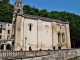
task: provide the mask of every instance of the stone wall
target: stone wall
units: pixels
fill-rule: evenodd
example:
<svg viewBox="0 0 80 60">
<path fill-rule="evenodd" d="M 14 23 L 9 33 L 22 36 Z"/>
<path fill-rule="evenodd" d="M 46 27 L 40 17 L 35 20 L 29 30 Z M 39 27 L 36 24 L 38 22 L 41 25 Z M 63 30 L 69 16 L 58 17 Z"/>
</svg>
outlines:
<svg viewBox="0 0 80 60">
<path fill-rule="evenodd" d="M 26 50 L 29 50 L 29 46 L 30 48 L 31 46 L 32 50 L 37 50 L 41 49 L 44 50 L 48 50 L 48 49 L 52 50 L 55 45 L 55 49 L 58 49 L 58 46 L 60 45 L 62 49 L 70 49 L 71 47 L 70 43 L 71 45 L 70 39 L 69 24 L 67 23 L 68 24 L 64 23 L 62 23 L 51 21 L 53 22 L 40 20 L 26 18 L 22 17 L 24 18 L 23 21 L 24 25 L 23 23 L 23 31 L 24 35 L 23 33 L 22 35 L 24 39 L 24 51 L 26 46 Z M 60 42 L 59 44 L 58 38 L 58 33 L 60 33 Z M 31 23 L 31 31 L 29 31 L 29 26 Z M 62 35 L 64 32 L 64 43 L 63 40 Z M 24 38 L 27 37 L 27 39 Z"/>
<path fill-rule="evenodd" d="M 65 60 L 77 58 L 79 59 L 80 55 L 80 49 L 68 49 L 64 50 L 54 50 L 56 51 L 51 50 L 39 51 L 31 51 L 33 52 L 25 51 L 27 52 L 23 51 L 24 52 L 16 51 L 1 51 L 0 56 L 0 58 L 9 59 L 13 59 L 13 58 L 18 60 L 22 58 L 23 60 L 27 59 L 25 60 Z"/>
<path fill-rule="evenodd" d="M 0 23 L 0 31 L 3 31 L 1 32 L 0 33 L 0 46 L 1 50 L 6 50 L 7 45 L 9 45 L 8 48 L 10 45 L 10 50 L 12 46 L 11 33 L 12 35 L 12 24 L 11 23 L 1 22 Z"/>
<path fill-rule="evenodd" d="M 38 19 L 40 20 L 28 18 L 24 18 L 24 15 L 23 17 L 21 16 L 17 16 L 16 21 L 15 36 L 15 51 L 19 51 L 21 49 L 25 50 L 23 51 L 28 51 L 30 46 L 32 50 L 41 50 L 39 49 L 46 50 L 53 50 L 53 47 L 55 47 L 55 49 L 58 49 L 59 45 L 62 49 L 70 49 L 71 48 L 70 35 L 69 28 L 69 24 L 67 23 L 65 23 L 57 21 L 54 19 L 56 21 L 46 21 L 45 19 L 43 20 L 42 20 Z M 63 35 L 64 33 L 64 37 Z"/>
</svg>

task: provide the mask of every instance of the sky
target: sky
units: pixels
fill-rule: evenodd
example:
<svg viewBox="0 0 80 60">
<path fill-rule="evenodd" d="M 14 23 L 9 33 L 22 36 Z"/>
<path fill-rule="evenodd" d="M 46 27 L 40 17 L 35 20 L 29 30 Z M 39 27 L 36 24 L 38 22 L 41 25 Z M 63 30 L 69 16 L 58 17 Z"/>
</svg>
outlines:
<svg viewBox="0 0 80 60">
<path fill-rule="evenodd" d="M 64 11 L 77 14 L 78 15 L 80 15 L 80 0 L 21 0 L 23 1 L 23 5 L 27 4 L 31 6 L 32 7 L 34 7 L 40 9 L 40 10 L 45 9 L 49 11 Z M 17 0 L 10 0 L 10 1 L 13 5 L 16 1 Z"/>
</svg>

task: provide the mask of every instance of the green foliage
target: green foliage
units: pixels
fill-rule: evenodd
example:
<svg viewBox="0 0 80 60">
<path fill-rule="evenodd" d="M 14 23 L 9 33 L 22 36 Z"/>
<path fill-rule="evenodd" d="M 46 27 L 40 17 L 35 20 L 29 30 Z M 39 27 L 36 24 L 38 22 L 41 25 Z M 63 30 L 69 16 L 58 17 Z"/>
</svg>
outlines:
<svg viewBox="0 0 80 60">
<path fill-rule="evenodd" d="M 80 44 L 80 37 L 79 39 L 80 35 L 80 16 L 73 13 L 71 13 L 64 11 L 61 12 L 55 11 L 48 12 L 46 9 L 40 10 L 34 7 L 32 7 L 28 5 L 24 5 L 23 8 L 25 14 L 29 14 L 39 16 L 47 17 L 57 19 L 62 18 L 68 20 L 70 24 L 70 26 L 71 38 L 72 46 L 73 48 L 75 43 L 75 47 L 80 47 L 79 42 Z M 0 1 L 0 22 L 11 22 L 12 21 L 13 13 L 13 9 L 14 11 L 13 4 L 12 6 L 9 2 L 9 0 L 2 0 L 4 1 Z M 74 43 L 73 44 L 73 42 L 74 42 Z"/>
<path fill-rule="evenodd" d="M 13 13 L 13 5 L 6 3 L 2 3 L 4 2 L 0 3 L 0 22 L 11 22 L 12 17 Z"/>
<path fill-rule="evenodd" d="M 8 0 L 1 0 L 0 3 L 10 3 L 10 1 Z"/>
</svg>

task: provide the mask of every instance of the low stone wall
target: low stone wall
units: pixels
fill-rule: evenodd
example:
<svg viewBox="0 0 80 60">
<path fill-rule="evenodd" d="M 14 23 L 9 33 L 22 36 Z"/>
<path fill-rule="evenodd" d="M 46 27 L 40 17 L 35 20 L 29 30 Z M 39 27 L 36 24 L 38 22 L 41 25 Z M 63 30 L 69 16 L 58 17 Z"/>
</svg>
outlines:
<svg viewBox="0 0 80 60">
<path fill-rule="evenodd" d="M 80 56 L 80 49 L 67 49 L 65 50 L 54 50 L 56 51 L 51 50 L 39 51 L 21 51 L 23 52 L 17 51 L 1 51 L 0 53 L 0 57 L 5 59 L 8 60 L 6 59 L 11 59 L 15 58 L 17 60 L 21 60 L 21 58 L 24 60 L 66 60 L 77 57 L 78 56 Z"/>
</svg>

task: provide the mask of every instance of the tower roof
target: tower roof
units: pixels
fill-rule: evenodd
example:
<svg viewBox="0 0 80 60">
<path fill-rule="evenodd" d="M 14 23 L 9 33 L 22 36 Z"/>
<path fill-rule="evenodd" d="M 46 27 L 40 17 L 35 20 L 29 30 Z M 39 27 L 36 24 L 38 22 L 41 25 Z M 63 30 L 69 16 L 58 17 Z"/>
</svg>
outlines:
<svg viewBox="0 0 80 60">
<path fill-rule="evenodd" d="M 16 0 L 16 2 L 14 6 L 14 14 L 23 14 L 23 11 L 22 0 Z"/>
<path fill-rule="evenodd" d="M 16 2 L 21 3 L 22 3 L 22 0 L 16 0 Z"/>
</svg>

